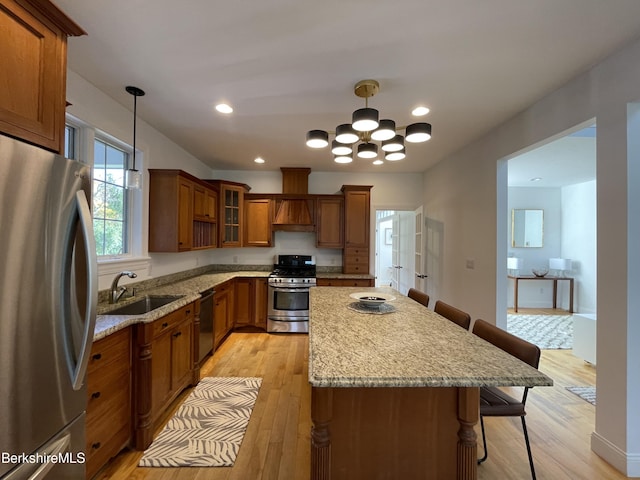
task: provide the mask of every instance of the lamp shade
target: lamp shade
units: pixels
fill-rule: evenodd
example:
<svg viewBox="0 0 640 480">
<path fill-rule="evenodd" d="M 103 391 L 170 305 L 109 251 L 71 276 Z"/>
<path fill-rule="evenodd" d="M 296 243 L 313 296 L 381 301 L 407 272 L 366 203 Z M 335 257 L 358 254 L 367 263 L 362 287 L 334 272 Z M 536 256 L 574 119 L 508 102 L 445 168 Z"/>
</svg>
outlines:
<svg viewBox="0 0 640 480">
<path fill-rule="evenodd" d="M 307 132 L 306 139 L 306 145 L 312 148 L 325 148 L 328 144 L 328 132 L 321 130 L 312 130 Z"/>
<path fill-rule="evenodd" d="M 377 144 L 367 143 L 362 144 L 358 145 L 358 150 L 357 155 L 361 158 L 365 158 L 369 159 L 377 157 L 378 149 Z"/>
<path fill-rule="evenodd" d="M 352 161 L 352 155 L 350 154 L 348 155 L 338 155 L 334 156 L 334 161 L 337 163 L 344 164 L 353 162 Z"/>
<path fill-rule="evenodd" d="M 347 144 L 353 144 L 359 140 L 359 136 L 350 124 L 342 124 L 336 127 L 336 135 L 335 139 L 340 143 Z"/>
<path fill-rule="evenodd" d="M 549 269 L 554 270 L 571 270 L 571 261 L 570 259 L 558 258 L 550 258 L 549 261 Z"/>
<path fill-rule="evenodd" d="M 393 152 L 387 152 L 385 155 L 385 160 L 392 161 L 396 161 L 404 159 L 406 156 L 404 147 L 403 149 Z"/>
<path fill-rule="evenodd" d="M 406 141 L 413 143 L 418 143 L 426 141 L 431 138 L 431 124 L 422 122 L 409 125 L 406 127 L 405 136 Z"/>
<path fill-rule="evenodd" d="M 520 258 L 514 257 L 508 257 L 507 260 L 507 269 L 512 270 L 517 270 L 521 268 L 522 264 L 522 262 Z"/>
<path fill-rule="evenodd" d="M 357 131 L 363 132 L 367 132 L 375 130 L 379 126 L 378 117 L 379 119 L 379 114 L 378 110 L 370 108 L 363 108 L 357 110 L 353 112 L 352 119 L 352 127 Z"/>
<path fill-rule="evenodd" d="M 332 150 L 331 150 L 334 155 L 348 155 L 352 153 L 352 147 L 347 144 L 345 144 L 341 143 L 336 140 L 333 140 L 332 143 Z"/>
<path fill-rule="evenodd" d="M 382 119 L 379 123 L 379 127 L 371 133 L 371 137 L 373 140 L 380 141 L 388 140 L 392 138 L 396 135 L 395 124 L 394 120 L 386 119 Z"/>
<path fill-rule="evenodd" d="M 404 138 L 400 135 L 395 135 L 392 139 L 382 142 L 382 150 L 386 152 L 395 152 L 404 149 Z"/>
</svg>

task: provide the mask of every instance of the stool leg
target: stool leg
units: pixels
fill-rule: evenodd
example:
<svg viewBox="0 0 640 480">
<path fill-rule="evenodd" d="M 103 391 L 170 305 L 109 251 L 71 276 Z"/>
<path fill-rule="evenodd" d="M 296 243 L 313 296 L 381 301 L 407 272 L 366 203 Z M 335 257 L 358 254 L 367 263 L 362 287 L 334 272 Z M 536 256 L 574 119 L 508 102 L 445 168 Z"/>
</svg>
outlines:
<svg viewBox="0 0 640 480">
<path fill-rule="evenodd" d="M 532 478 L 532 480 L 536 480 L 536 476 L 531 450 L 528 434 L 524 415 L 521 418 L 524 435 L 527 450 L 529 461 Z"/>
<path fill-rule="evenodd" d="M 484 452 L 484 456 L 477 461 L 478 465 L 485 461 L 488 457 L 487 445 L 485 432 L 485 428 L 483 418 L 484 417 L 480 416 L 481 429 L 482 433 L 483 443 Z"/>
</svg>

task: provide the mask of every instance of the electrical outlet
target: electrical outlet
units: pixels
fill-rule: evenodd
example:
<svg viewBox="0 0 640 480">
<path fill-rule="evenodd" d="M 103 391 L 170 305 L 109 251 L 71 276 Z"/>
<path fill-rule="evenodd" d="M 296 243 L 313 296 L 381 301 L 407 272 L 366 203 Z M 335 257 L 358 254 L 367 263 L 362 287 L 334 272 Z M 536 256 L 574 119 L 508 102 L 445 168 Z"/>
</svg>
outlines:
<svg viewBox="0 0 640 480">
<path fill-rule="evenodd" d="M 233 257 L 233 263 L 236 263 L 237 265 L 238 261 L 238 257 L 239 256 L 235 255 Z"/>
<path fill-rule="evenodd" d="M 469 269 L 474 269 L 475 265 L 474 259 L 467 259 L 466 262 L 466 268 Z"/>
</svg>

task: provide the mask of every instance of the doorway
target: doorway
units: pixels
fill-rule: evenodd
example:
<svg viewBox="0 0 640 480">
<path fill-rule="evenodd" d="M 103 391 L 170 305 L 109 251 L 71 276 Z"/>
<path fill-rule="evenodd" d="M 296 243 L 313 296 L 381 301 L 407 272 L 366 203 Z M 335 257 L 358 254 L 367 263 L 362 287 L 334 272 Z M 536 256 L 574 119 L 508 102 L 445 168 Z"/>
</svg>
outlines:
<svg viewBox="0 0 640 480">
<path fill-rule="evenodd" d="M 376 287 L 389 286 L 404 294 L 411 288 L 415 286 L 416 269 L 414 263 L 416 228 L 415 222 L 416 216 L 416 211 L 392 210 L 376 210 L 376 230 L 375 255 Z"/>
</svg>

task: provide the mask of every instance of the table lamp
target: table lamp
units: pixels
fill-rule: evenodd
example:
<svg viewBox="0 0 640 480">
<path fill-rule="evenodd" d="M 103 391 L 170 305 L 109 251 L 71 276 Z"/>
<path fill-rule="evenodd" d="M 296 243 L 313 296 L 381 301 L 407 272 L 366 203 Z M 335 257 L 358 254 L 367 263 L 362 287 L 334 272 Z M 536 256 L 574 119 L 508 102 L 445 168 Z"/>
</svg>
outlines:
<svg viewBox="0 0 640 480">
<path fill-rule="evenodd" d="M 508 257 L 507 260 L 507 268 L 510 274 L 516 275 L 517 276 L 518 275 L 518 271 L 522 266 L 522 260 L 521 258 L 513 257 Z"/>
<path fill-rule="evenodd" d="M 549 269 L 556 272 L 556 276 L 566 276 L 565 270 L 571 270 L 571 260 L 563 258 L 549 258 Z"/>
</svg>

